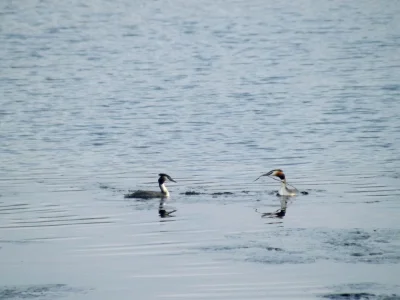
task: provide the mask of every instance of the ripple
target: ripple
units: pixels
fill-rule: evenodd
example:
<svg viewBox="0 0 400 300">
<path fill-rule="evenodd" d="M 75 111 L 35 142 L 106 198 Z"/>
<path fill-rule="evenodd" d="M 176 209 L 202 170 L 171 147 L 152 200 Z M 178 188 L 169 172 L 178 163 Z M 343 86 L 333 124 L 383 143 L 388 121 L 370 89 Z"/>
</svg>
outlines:
<svg viewBox="0 0 400 300">
<path fill-rule="evenodd" d="M 388 294 L 386 291 L 394 288 L 391 286 L 379 284 L 372 282 L 368 282 L 366 283 L 344 284 L 331 287 L 335 292 L 320 295 L 321 298 L 332 299 L 347 299 L 351 300 L 356 299 L 400 299 L 400 296 L 397 294 Z M 370 291 L 374 289 L 380 292 L 371 293 Z"/>
<path fill-rule="evenodd" d="M 146 1 L 140 3 L 124 0 L 114 3 L 98 0 L 92 3 L 53 1 L 51 6 L 39 3 L 0 1 L 2 32 L 0 36 L 0 83 L 4 91 L 0 113 L 0 194 L 1 264 L 4 284 L 10 284 L 12 298 L 34 297 L 48 299 L 81 296 L 60 292 L 42 294 L 17 283 L 50 283 L 61 276 L 66 289 L 76 283 L 88 283 L 94 291 L 82 297 L 123 299 L 135 295 L 138 299 L 174 298 L 241 299 L 339 297 L 388 297 L 399 294 L 398 287 L 388 284 L 396 278 L 399 253 L 399 138 L 398 63 L 394 62 L 399 47 L 397 3 L 319 1 L 314 2 L 244 1 Z M 171 195 L 165 205 L 176 212 L 169 218 L 160 218 L 158 201 L 134 201 L 122 198 L 128 189 L 159 190 L 156 175 L 161 172 L 172 174 L 178 184 L 169 186 Z M 280 184 L 268 179 L 252 182 L 259 174 L 275 168 L 283 168 L 290 184 L 310 194 L 297 196 L 288 203 L 284 218 L 261 218 L 265 208 L 268 217 L 282 205 L 275 195 Z M 332 284 L 351 283 L 355 278 L 382 282 L 382 286 L 335 288 Z"/>
<path fill-rule="evenodd" d="M 0 299 L 18 299 L 22 298 L 26 299 L 33 298 L 31 299 L 40 298 L 52 298 L 65 296 L 72 293 L 73 295 L 84 291 L 81 289 L 69 287 L 68 285 L 64 284 L 48 284 L 46 285 L 41 285 L 19 286 L 4 286 L 0 288 Z"/>
<path fill-rule="evenodd" d="M 358 262 L 371 263 L 383 263 L 390 264 L 399 262 L 400 256 L 394 245 L 399 242 L 398 236 L 400 236 L 398 230 L 389 230 L 383 229 L 367 231 L 363 230 L 294 230 L 280 229 L 278 234 L 279 242 L 270 241 L 266 238 L 268 234 L 261 232 L 256 232 L 244 235 L 243 233 L 232 234 L 226 237 L 239 241 L 235 243 L 232 241 L 223 245 L 208 246 L 202 248 L 203 251 L 216 252 L 229 252 L 232 259 L 240 259 L 251 262 L 270 264 L 301 264 L 324 260 L 333 260 L 339 262 L 354 263 Z M 382 239 L 391 242 L 388 244 L 382 244 Z M 282 244 L 286 246 L 277 246 Z"/>
</svg>

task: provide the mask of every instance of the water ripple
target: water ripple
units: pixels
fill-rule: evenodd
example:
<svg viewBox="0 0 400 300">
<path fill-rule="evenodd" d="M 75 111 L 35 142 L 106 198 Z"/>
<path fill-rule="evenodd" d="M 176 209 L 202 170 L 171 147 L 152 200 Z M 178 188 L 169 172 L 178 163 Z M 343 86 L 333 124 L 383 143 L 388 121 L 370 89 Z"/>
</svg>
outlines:
<svg viewBox="0 0 400 300">
<path fill-rule="evenodd" d="M 398 278 L 399 248 L 399 117 L 399 7 L 398 3 L 318 1 L 171 1 L 73 1 L 23 1 L 19 3 L 0 1 L 2 29 L 0 33 L 0 83 L 3 92 L 0 113 L 0 179 L 1 279 L 0 298 L 54 298 L 65 296 L 87 299 L 164 298 L 262 299 L 284 297 L 293 298 L 396 297 L 400 292 L 393 281 Z M 164 207 L 176 211 L 171 215 L 160 217 L 159 199 L 144 201 L 122 198 L 127 191 L 137 189 L 158 191 L 157 174 L 163 172 L 170 174 L 178 183 L 167 185 L 171 195 Z M 305 193 L 284 202 L 275 196 L 280 184 L 268 178 L 252 182 L 261 174 L 277 168 L 283 169 L 289 183 Z M 89 287 L 84 293 L 70 294 L 68 288 L 77 286 Z M 347 285 L 374 282 L 370 287 Z"/>
</svg>

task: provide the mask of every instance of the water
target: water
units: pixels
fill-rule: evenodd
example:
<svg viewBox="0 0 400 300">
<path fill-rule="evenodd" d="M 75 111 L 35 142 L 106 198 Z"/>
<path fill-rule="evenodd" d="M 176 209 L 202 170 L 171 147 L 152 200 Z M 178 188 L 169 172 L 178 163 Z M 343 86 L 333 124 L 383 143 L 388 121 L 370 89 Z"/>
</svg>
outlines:
<svg viewBox="0 0 400 300">
<path fill-rule="evenodd" d="M 400 75 L 400 7 L 398 3 L 319 1 L 128 1 L 74 1 L 70 2 L 30 1 L 1 1 L 0 8 L 0 82 L 1 90 L 0 129 L 0 299 L 259 299 L 284 297 L 290 299 L 394 299 L 400 296 L 400 225 L 399 221 Z M 136 201 L 122 197 L 130 189 L 157 190 L 157 175 L 160 171 L 170 175 L 178 182 L 168 184 L 171 195 L 165 207 L 178 210 L 169 218 L 158 217 L 158 200 Z M 283 219 L 263 214 L 276 212 L 281 204 L 275 193 L 280 184 L 265 177 L 253 183 L 260 174 L 276 168 L 283 168 L 290 183 L 309 194 L 290 199 Z M 186 195 L 191 190 L 200 194 Z"/>
</svg>

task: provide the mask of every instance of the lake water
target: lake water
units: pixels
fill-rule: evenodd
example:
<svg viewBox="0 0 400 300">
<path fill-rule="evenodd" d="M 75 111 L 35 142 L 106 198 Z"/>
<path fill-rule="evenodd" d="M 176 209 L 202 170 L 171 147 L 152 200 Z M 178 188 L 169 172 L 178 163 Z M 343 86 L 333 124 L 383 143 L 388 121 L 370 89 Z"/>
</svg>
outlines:
<svg viewBox="0 0 400 300">
<path fill-rule="evenodd" d="M 278 299 L 400 299 L 400 294 L 400 80 L 400 6 L 398 1 L 226 1 L 151 1 L 105 0 L 33 1 L 0 1 L 0 299 Z M 171 194 L 164 207 L 177 210 L 169 219 L 158 216 L 159 199 L 143 201 L 123 198 L 127 190 L 144 189 L 158 191 L 157 174 L 162 172 L 171 175 L 178 183 L 167 183 Z M 254 182 L 259 175 L 275 168 L 283 169 L 289 182 L 308 194 L 290 199 L 284 218 L 267 215 L 281 208 L 281 199 L 275 195 L 280 183 L 266 177 Z"/>
</svg>

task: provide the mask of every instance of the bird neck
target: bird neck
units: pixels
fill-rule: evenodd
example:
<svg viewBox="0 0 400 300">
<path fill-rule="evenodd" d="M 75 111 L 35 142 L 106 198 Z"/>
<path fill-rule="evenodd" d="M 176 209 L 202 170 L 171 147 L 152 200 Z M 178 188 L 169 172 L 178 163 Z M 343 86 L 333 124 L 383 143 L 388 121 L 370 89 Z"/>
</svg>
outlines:
<svg viewBox="0 0 400 300">
<path fill-rule="evenodd" d="M 283 196 L 287 194 L 286 189 L 286 180 L 281 180 L 281 186 L 278 192 L 279 195 Z"/>
<path fill-rule="evenodd" d="M 167 197 L 169 196 L 169 193 L 164 183 L 163 183 L 159 185 L 160 188 L 162 193 Z"/>
</svg>

